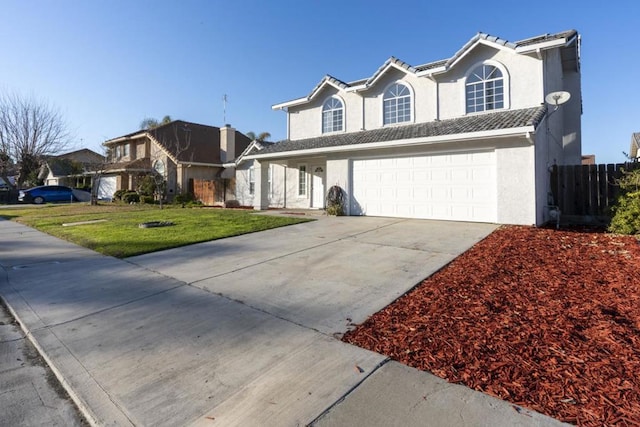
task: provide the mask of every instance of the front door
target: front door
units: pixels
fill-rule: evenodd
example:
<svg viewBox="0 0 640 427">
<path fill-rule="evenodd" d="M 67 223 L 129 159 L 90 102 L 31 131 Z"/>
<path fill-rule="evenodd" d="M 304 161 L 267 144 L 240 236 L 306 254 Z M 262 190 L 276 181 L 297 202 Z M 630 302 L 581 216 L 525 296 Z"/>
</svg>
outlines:
<svg viewBox="0 0 640 427">
<path fill-rule="evenodd" d="M 324 208 L 325 196 L 324 182 L 325 172 L 323 166 L 312 166 L 312 196 L 311 207 L 320 209 Z"/>
</svg>

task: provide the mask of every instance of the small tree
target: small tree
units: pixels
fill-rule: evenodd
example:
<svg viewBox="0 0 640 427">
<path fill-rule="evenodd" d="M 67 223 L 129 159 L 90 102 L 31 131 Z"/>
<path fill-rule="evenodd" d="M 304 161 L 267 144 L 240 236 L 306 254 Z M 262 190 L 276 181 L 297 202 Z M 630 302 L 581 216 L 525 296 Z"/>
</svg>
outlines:
<svg viewBox="0 0 640 427">
<path fill-rule="evenodd" d="M 170 154 L 169 158 L 177 164 L 182 154 L 190 148 L 191 142 L 191 130 L 187 124 L 174 123 L 170 137 L 159 141 Z M 165 164 L 164 160 L 165 154 L 162 150 L 158 150 L 150 156 L 152 171 L 148 176 L 150 181 L 154 183 L 155 189 L 153 193 L 159 201 L 159 207 L 162 209 L 167 186 L 167 175 L 169 172 L 169 165 Z"/>
<path fill-rule="evenodd" d="M 345 206 L 346 194 L 342 188 L 337 185 L 333 185 L 329 190 L 327 194 L 326 201 L 326 212 L 330 215 L 341 216 L 345 214 Z"/>
</svg>

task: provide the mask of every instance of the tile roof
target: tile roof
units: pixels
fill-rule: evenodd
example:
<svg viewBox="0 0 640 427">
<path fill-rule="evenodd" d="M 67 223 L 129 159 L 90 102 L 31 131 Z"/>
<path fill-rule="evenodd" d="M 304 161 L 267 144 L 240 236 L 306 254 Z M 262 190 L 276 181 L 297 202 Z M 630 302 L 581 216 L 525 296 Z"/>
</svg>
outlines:
<svg viewBox="0 0 640 427">
<path fill-rule="evenodd" d="M 168 152 L 182 162 L 191 162 L 213 164 L 220 164 L 220 128 L 180 120 L 176 120 L 167 124 L 148 130 L 141 130 L 104 142 L 108 145 L 114 145 L 122 139 L 128 139 L 147 134 L 151 136 Z M 240 132 L 236 131 L 235 136 L 236 146 L 235 151 L 237 155 L 243 152 L 252 140 Z"/>
<path fill-rule="evenodd" d="M 532 126 L 537 127 L 546 112 L 546 106 L 541 106 L 526 109 L 503 111 L 491 113 L 470 115 L 459 118 L 400 126 L 391 126 L 378 129 L 347 133 L 334 134 L 298 140 L 285 140 L 265 147 L 261 150 L 252 150 L 248 155 L 258 155 L 305 150 L 392 141 L 442 136 Z"/>
</svg>

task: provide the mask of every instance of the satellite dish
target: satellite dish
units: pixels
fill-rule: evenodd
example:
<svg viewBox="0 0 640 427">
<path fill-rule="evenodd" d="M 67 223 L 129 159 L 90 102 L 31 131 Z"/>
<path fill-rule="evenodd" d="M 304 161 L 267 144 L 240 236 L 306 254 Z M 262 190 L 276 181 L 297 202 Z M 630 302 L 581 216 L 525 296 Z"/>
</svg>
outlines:
<svg viewBox="0 0 640 427">
<path fill-rule="evenodd" d="M 552 92 L 545 96 L 545 101 L 549 104 L 557 107 L 567 102 L 571 97 L 571 93 L 564 91 L 555 91 L 557 92 Z"/>
</svg>

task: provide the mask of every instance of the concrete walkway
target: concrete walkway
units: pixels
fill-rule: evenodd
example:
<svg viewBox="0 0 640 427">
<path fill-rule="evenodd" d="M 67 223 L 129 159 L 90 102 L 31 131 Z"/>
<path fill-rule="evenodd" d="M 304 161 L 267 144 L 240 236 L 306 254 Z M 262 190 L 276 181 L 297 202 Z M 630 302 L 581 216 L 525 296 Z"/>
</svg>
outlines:
<svg viewBox="0 0 640 427">
<path fill-rule="evenodd" d="M 318 221 L 121 260 L 106 257 L 23 226 L 0 219 L 0 293 L 89 420 L 96 425 L 211 426 L 383 425 L 494 426 L 555 426 L 558 422 L 396 363 L 383 356 L 343 343 L 336 339 L 352 325 L 366 319 L 492 231 L 493 225 L 356 217 L 323 217 Z"/>
</svg>

